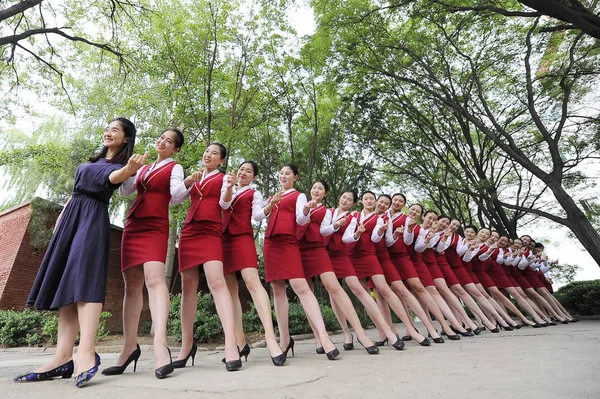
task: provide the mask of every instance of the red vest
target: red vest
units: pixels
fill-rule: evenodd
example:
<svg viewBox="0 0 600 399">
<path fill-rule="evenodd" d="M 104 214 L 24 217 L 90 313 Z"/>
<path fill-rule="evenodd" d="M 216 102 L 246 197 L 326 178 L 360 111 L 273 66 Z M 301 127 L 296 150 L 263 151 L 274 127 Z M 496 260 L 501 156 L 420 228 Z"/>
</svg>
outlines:
<svg viewBox="0 0 600 399">
<path fill-rule="evenodd" d="M 378 256 L 382 256 L 381 255 L 385 256 L 389 256 L 388 248 L 385 242 L 385 235 L 379 242 L 375 243 L 376 253 L 377 251 Z M 384 223 L 385 223 L 389 221 L 389 214 L 390 213 L 386 212 L 379 216 L 383 219 Z"/>
<path fill-rule="evenodd" d="M 430 239 L 432 240 L 436 243 L 432 248 L 428 248 L 423 251 L 422 256 L 423 259 L 426 264 L 432 264 L 437 263 L 436 253 L 433 251 L 438 242 L 439 244 L 440 236 L 435 236 Z"/>
<path fill-rule="evenodd" d="M 392 246 L 388 248 L 390 254 L 408 254 L 406 246 L 403 240 L 403 235 L 400 235 L 396 241 Z M 398 228 L 405 225 L 407 217 L 405 214 L 403 214 L 393 219 L 392 232 L 394 232 Z"/>
<path fill-rule="evenodd" d="M 485 261 L 479 260 L 479 256 L 486 253 L 487 252 L 489 248 L 487 244 L 483 244 L 480 249 L 478 253 L 475 255 L 471 261 L 472 266 L 474 271 L 483 271 L 487 270 L 488 262 L 489 260 Z M 498 253 L 495 250 L 496 254 Z"/>
<path fill-rule="evenodd" d="M 251 223 L 252 213 L 252 206 L 255 190 L 251 189 L 246 189 L 235 197 L 228 209 L 224 210 L 223 217 L 224 232 L 226 230 L 233 235 L 254 234 L 253 228 Z"/>
<path fill-rule="evenodd" d="M 296 202 L 300 192 L 294 190 L 283 195 L 281 201 L 274 206 L 270 213 L 267 227 L 265 237 L 270 237 L 276 235 L 293 235 L 295 238 L 297 233 L 296 210 Z"/>
<path fill-rule="evenodd" d="M 361 234 L 359 240 L 355 244 L 352 250 L 352 256 L 361 256 L 361 254 L 374 255 L 376 254 L 376 250 L 375 245 L 371 238 L 372 233 L 377 224 L 378 216 L 374 213 L 372 213 L 364 219 L 362 219 L 362 211 L 353 216 L 357 219 L 357 228 L 362 222 L 366 230 Z"/>
<path fill-rule="evenodd" d="M 347 248 L 346 244 L 342 240 L 343 236 L 350 223 L 352 217 L 354 216 L 349 212 L 342 216 L 341 218 L 339 217 L 335 220 L 333 220 L 333 215 L 336 209 L 337 208 L 331 208 L 332 218 L 332 223 L 334 223 L 341 219 L 346 219 L 346 224 L 342 226 L 335 232 L 331 235 L 328 243 L 327 244 L 327 250 L 334 252 L 340 252 L 347 253 Z"/>
<path fill-rule="evenodd" d="M 190 196 L 192 200 L 185 222 L 189 224 L 192 220 L 197 221 L 208 221 L 221 223 L 222 219 L 222 210 L 219 202 L 221 193 L 221 188 L 223 184 L 223 173 L 218 172 L 206 178 L 201 182 L 195 182 L 190 191 Z"/>
<path fill-rule="evenodd" d="M 461 257 L 456 251 L 458 242 L 460 235 L 457 233 L 453 233 L 451 239 L 451 243 L 445 252 L 446 259 L 452 268 L 460 267 L 463 265 Z"/>
<path fill-rule="evenodd" d="M 298 226 L 297 233 L 297 238 L 300 242 L 300 243 L 304 242 L 305 244 L 310 243 L 315 243 L 324 244 L 324 239 L 320 232 L 320 226 L 322 222 L 327 211 L 327 208 L 324 206 L 319 206 L 310 210 L 310 222 L 303 226 Z"/>
<path fill-rule="evenodd" d="M 408 254 L 412 261 L 413 260 L 422 260 L 422 254 L 417 252 L 415 249 L 415 245 L 420 232 L 421 225 L 416 225 L 414 228 L 413 233 L 414 239 L 412 244 L 407 246 L 406 246 Z"/>
<path fill-rule="evenodd" d="M 159 217 L 168 219 L 168 208 L 171 197 L 170 188 L 170 180 L 172 170 L 176 162 L 169 162 L 165 164 L 149 173 L 147 177 L 144 177 L 151 165 L 146 165 L 141 169 L 136 182 L 136 186 L 138 193 L 127 215 L 127 218 L 133 217 L 137 218 L 152 217 Z"/>
</svg>

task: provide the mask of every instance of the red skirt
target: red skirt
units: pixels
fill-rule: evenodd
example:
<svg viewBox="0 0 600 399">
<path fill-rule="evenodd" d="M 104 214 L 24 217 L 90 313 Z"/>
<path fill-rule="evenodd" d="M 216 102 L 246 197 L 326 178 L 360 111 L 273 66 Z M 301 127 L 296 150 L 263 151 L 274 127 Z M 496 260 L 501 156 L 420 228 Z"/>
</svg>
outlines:
<svg viewBox="0 0 600 399">
<path fill-rule="evenodd" d="M 178 258 L 179 264 L 179 270 L 183 271 L 190 268 L 198 266 L 210 261 L 218 261 L 223 262 L 222 222 L 200 221 L 202 222 L 192 221 L 184 225 L 179 240 Z"/>
<path fill-rule="evenodd" d="M 413 278 L 419 278 L 419 275 L 408 254 L 400 253 L 389 254 L 393 263 L 396 267 L 400 275 L 404 281 Z"/>
<path fill-rule="evenodd" d="M 453 272 L 460 283 L 462 286 L 473 283 L 473 281 L 470 276 L 469 274 L 463 265 L 461 265 L 457 267 L 453 266 L 451 267 Z"/>
<path fill-rule="evenodd" d="M 169 230 L 169 220 L 164 218 L 156 217 L 138 218 L 132 217 L 127 220 L 122 236 L 121 251 L 121 270 L 124 271 L 130 268 L 149 262 L 153 261 L 165 263 L 167 254 Z"/>
<path fill-rule="evenodd" d="M 334 271 L 336 275 L 336 278 L 341 279 L 351 276 L 357 276 L 356 272 L 353 267 L 350 258 L 347 253 L 338 251 L 328 251 L 329 257 L 331 261 Z"/>
<path fill-rule="evenodd" d="M 361 279 L 369 277 L 380 274 L 383 275 L 383 270 L 380 264 L 376 255 L 372 254 L 357 253 L 353 251 L 350 256 L 350 259 L 355 271 L 358 278 Z"/>
<path fill-rule="evenodd" d="M 475 273 L 483 287 L 486 288 L 495 287 L 496 285 L 494 281 L 490 277 L 487 273 L 486 271 L 480 270 L 481 271 L 476 271 Z"/>
<path fill-rule="evenodd" d="M 298 278 L 305 278 L 298 242 L 296 237 L 292 235 L 274 235 L 276 236 L 266 237 L 264 241 L 264 261 L 266 282 L 281 280 L 286 280 Z"/>
<path fill-rule="evenodd" d="M 435 254 L 432 250 L 429 249 L 424 252 L 422 256 L 423 260 L 428 268 L 430 274 L 433 279 L 443 279 L 444 276 L 438 264 L 436 259 Z"/>
<path fill-rule="evenodd" d="M 301 247 L 300 250 L 301 257 L 304 274 L 307 279 L 328 272 L 335 272 L 333 266 L 326 249 L 322 246 L 310 247 Z"/>
<path fill-rule="evenodd" d="M 531 270 L 529 271 L 523 271 L 523 277 L 525 277 L 532 287 L 537 289 L 538 288 L 545 288 L 545 284 L 542 284 L 541 282 L 535 273 Z"/>
<path fill-rule="evenodd" d="M 474 284 L 481 284 L 481 283 L 477 275 L 474 270 L 473 265 L 471 262 L 464 262 L 463 260 L 463 265 L 465 270 L 466 270 L 469 275 L 470 278 Z"/>
<path fill-rule="evenodd" d="M 488 270 L 488 275 L 494 282 L 496 286 L 500 289 L 511 287 L 513 286 L 510 280 L 507 275 L 505 269 L 501 265 L 496 262 L 492 261 L 491 264 L 489 272 Z"/>
<path fill-rule="evenodd" d="M 388 283 L 391 283 L 395 281 L 401 281 L 402 279 L 397 269 L 391 259 L 388 252 L 384 253 L 378 252 L 377 257 L 382 268 L 385 278 Z"/>
<path fill-rule="evenodd" d="M 416 258 L 413 262 L 415 268 L 418 274 L 420 280 L 424 287 L 432 286 L 435 286 L 432 276 L 426 264 L 422 261 Z"/>
<path fill-rule="evenodd" d="M 225 275 L 239 271 L 248 268 L 258 269 L 257 258 L 257 253 L 254 241 L 254 238 L 252 234 L 231 235 L 227 229 L 223 237 L 223 270 Z"/>
<path fill-rule="evenodd" d="M 447 260 L 444 254 L 435 254 L 438 265 L 448 286 L 451 287 L 455 285 L 460 285 L 460 283 L 447 261 Z"/>
<path fill-rule="evenodd" d="M 520 276 L 513 276 L 517 282 L 520 287 L 524 290 L 526 289 L 533 288 L 526 278 L 522 275 L 518 275 Z"/>
</svg>

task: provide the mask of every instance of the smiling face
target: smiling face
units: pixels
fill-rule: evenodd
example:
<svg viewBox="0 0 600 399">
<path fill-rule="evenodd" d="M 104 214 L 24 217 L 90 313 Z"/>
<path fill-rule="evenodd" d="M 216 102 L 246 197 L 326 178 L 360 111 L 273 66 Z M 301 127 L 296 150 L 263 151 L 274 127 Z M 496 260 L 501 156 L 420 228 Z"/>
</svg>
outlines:
<svg viewBox="0 0 600 399">
<path fill-rule="evenodd" d="M 298 178 L 298 176 L 293 174 L 295 173 L 293 171 L 290 167 L 286 166 L 280 170 L 279 177 L 279 182 L 281 186 L 284 191 L 293 188 L 294 183 Z"/>
<path fill-rule="evenodd" d="M 355 205 L 354 198 L 354 196 L 352 192 L 344 192 L 340 198 L 339 203 L 339 207 L 342 211 L 343 212 L 348 211 L 351 207 Z"/>
<path fill-rule="evenodd" d="M 492 244 L 497 242 L 499 240 L 500 236 L 498 232 L 497 231 L 493 231 L 490 236 L 488 240 L 492 243 Z"/>
<path fill-rule="evenodd" d="M 179 148 L 176 148 L 176 141 L 177 137 L 175 132 L 169 130 L 162 133 L 160 137 L 156 140 L 155 148 L 157 152 L 162 158 L 166 158 L 171 157 L 175 153 L 179 151 Z"/>
<path fill-rule="evenodd" d="M 401 212 L 405 205 L 405 199 L 400 195 L 395 195 L 392 199 L 392 211 L 395 213 Z"/>
<path fill-rule="evenodd" d="M 418 220 L 420 217 L 422 213 L 422 207 L 416 204 L 414 205 L 413 205 L 409 208 L 408 215 L 412 220 Z"/>
<path fill-rule="evenodd" d="M 377 201 L 377 214 L 382 214 L 386 212 L 390 207 L 391 203 L 389 198 L 384 196 L 381 196 Z"/>
<path fill-rule="evenodd" d="M 450 223 L 450 225 L 449 226 L 452 232 L 456 232 L 460 227 L 461 222 L 458 220 L 457 219 L 453 219 Z"/>
<path fill-rule="evenodd" d="M 528 236 L 524 236 L 521 238 L 522 244 L 525 247 L 529 247 L 531 243 L 531 238 Z"/>
<path fill-rule="evenodd" d="M 438 216 L 435 213 L 431 212 L 426 214 L 426 215 L 423 219 L 423 228 L 428 229 L 435 229 L 434 225 L 437 225 L 437 220 Z"/>
<path fill-rule="evenodd" d="M 376 199 L 374 195 L 370 193 L 364 193 L 362 197 L 361 201 L 365 210 L 368 212 L 372 212 L 373 211 L 375 207 Z"/>
<path fill-rule="evenodd" d="M 477 237 L 480 242 L 486 242 L 490 236 L 491 233 L 489 229 L 485 228 L 481 228 L 477 236 Z"/>
<path fill-rule="evenodd" d="M 508 238 L 504 236 L 503 236 L 498 239 L 498 247 L 502 248 L 506 248 L 509 242 Z"/>
<path fill-rule="evenodd" d="M 222 164 L 223 160 L 220 147 L 216 145 L 212 144 L 213 145 L 208 146 L 203 155 L 203 163 L 204 167 L 210 170 L 214 170 L 218 168 Z"/>
<path fill-rule="evenodd" d="M 519 239 L 515 239 L 513 242 L 513 247 L 516 251 L 517 250 L 521 249 L 523 244 L 521 240 Z"/>
<path fill-rule="evenodd" d="M 443 231 L 447 229 L 449 225 L 450 221 L 447 217 L 445 217 L 438 219 L 438 220 L 436 228 L 436 231 Z"/>
<path fill-rule="evenodd" d="M 311 198 L 319 203 L 320 203 L 327 194 L 326 190 L 324 186 L 321 182 L 317 182 L 315 183 L 314 183 L 312 188 L 311 191 Z"/>
<path fill-rule="evenodd" d="M 249 185 L 256 178 L 252 164 L 248 163 L 243 163 L 238 170 L 237 175 L 238 180 L 238 184 L 242 187 Z"/>
<path fill-rule="evenodd" d="M 477 234 L 473 228 L 471 227 L 467 227 L 464 231 L 465 237 L 468 241 L 471 241 L 475 238 Z"/>
<path fill-rule="evenodd" d="M 119 120 L 113 121 L 107 126 L 103 135 L 104 145 L 110 150 L 116 151 L 120 148 L 122 144 L 128 141 L 123 128 Z"/>
</svg>

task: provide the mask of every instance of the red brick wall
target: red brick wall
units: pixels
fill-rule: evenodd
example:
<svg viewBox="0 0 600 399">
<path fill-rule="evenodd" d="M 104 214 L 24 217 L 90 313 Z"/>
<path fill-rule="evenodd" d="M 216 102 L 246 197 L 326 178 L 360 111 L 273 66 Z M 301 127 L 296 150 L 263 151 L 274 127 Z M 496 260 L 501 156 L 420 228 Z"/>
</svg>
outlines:
<svg viewBox="0 0 600 399">
<path fill-rule="evenodd" d="M 13 270 L 13 264 L 15 264 L 15 260 L 24 256 L 22 243 L 25 242 L 29 247 L 29 237 L 26 233 L 31 213 L 31 206 L 27 203 L 7 211 L 0 214 L 0 309 L 20 309 L 24 308 L 31 287 L 39 266 L 39 262 L 35 264 L 39 255 L 26 256 L 22 265 L 18 270 Z"/>
</svg>

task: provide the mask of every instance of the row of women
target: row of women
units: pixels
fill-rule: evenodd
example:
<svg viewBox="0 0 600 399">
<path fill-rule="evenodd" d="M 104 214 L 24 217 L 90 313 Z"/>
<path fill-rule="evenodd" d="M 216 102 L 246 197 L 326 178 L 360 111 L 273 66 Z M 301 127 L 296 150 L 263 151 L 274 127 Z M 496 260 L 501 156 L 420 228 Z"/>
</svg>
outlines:
<svg viewBox="0 0 600 399">
<path fill-rule="evenodd" d="M 166 129 L 156 141 L 157 160 L 147 165 L 148 154 L 132 154 L 137 129 L 128 119 L 118 118 L 111 121 L 104 134 L 104 146 L 101 152 L 77 168 L 73 193 L 62 211 L 29 297 L 28 306 L 60 311 L 57 349 L 53 358 L 36 370 L 15 378 L 19 383 L 75 376 L 75 386 L 84 386 L 98 371 L 101 359 L 95 352 L 94 340 L 105 295 L 108 265 L 109 237 L 108 201 L 117 187 L 122 195 L 138 194 L 127 215 L 122 241 L 122 269 L 125 286 L 123 309 L 124 346 L 115 365 L 101 371 L 106 375 L 121 375 L 132 362 L 134 372 L 142 351 L 136 341 L 143 302 L 143 285 L 147 287 L 154 332 L 155 376 L 160 379 L 195 361 L 197 347 L 193 334 L 200 269 L 202 265 L 224 331 L 226 371 L 239 370 L 250 352 L 242 327 L 242 309 L 238 294 L 238 277 L 244 279 L 264 328 L 266 343 L 273 365 L 283 366 L 295 343 L 289 333 L 287 283 L 299 297 L 316 339 L 316 352 L 333 361 L 340 353 L 327 333 L 312 284 L 317 276 L 330 296 L 331 305 L 344 332 L 344 350 L 354 350 L 354 337 L 347 324 L 352 327 L 358 343 L 372 356 L 386 343 L 401 351 L 409 339 L 429 347 L 431 340 L 418 332 L 409 316 L 409 309 L 423 322 L 431 339 L 438 344 L 445 342 L 431 320 L 433 316 L 449 340 L 480 333 L 486 327 L 493 332 L 521 327 L 508 314 L 513 312 L 525 326 L 541 327 L 553 324 L 553 319 L 565 323 L 575 320 L 555 299 L 542 272 L 551 266 L 539 248 L 532 249 L 529 236 L 513 240 L 484 228 L 464 227 L 464 237 L 458 234 L 461 222 L 414 205 L 404 214 L 406 199 L 403 194 L 375 196 L 370 190 L 361 195 L 362 212 L 349 211 L 359 201 L 356 192 L 344 191 L 335 209 L 323 205 L 329 186 L 323 181 L 316 182 L 310 191 L 311 200 L 293 188 L 299 172 L 294 165 L 284 165 L 279 174 L 280 190 L 266 201 L 251 185 L 259 170 L 253 161 L 243 162 L 236 173 L 223 174 L 219 170 L 227 155 L 224 145 L 210 143 L 203 155 L 201 169 L 184 178 L 183 168 L 171 158 L 183 146 L 184 136 L 177 128 Z M 174 361 L 167 345 L 167 322 L 170 303 L 164 273 L 169 231 L 168 206 L 180 203 L 188 197 L 192 200 L 179 240 L 179 269 L 182 281 L 181 325 L 182 343 L 180 354 Z M 280 342 L 276 341 L 269 297 L 259 278 L 252 220 L 268 219 L 264 242 L 265 277 L 272 289 Z M 364 331 L 348 294 L 339 283 L 344 280 L 352 294 L 361 302 L 379 333 L 379 340 L 373 343 Z M 391 310 L 402 320 L 407 331 L 401 338 L 392 323 Z M 72 358 L 77 332 L 81 332 L 76 365 Z M 466 314 L 463 303 L 473 312 L 476 322 Z M 376 300 L 369 294 L 369 286 L 376 294 Z"/>
</svg>

